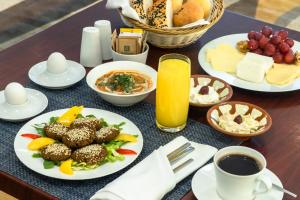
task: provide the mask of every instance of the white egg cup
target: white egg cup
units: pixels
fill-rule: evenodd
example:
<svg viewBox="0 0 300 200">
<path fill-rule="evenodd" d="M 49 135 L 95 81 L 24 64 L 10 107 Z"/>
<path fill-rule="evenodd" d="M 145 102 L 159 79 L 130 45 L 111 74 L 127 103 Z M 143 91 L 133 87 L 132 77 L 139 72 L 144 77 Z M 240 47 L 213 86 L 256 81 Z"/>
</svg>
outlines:
<svg viewBox="0 0 300 200">
<path fill-rule="evenodd" d="M 49 89 L 63 89 L 71 86 L 75 84 L 84 78 L 86 73 L 85 68 L 80 64 L 74 61 L 66 60 L 62 54 L 55 52 L 49 56 L 48 60 L 38 63 L 31 67 L 28 73 L 30 80 L 39 85 Z M 55 57 L 59 59 L 56 60 L 59 62 L 55 62 Z M 52 58 L 54 54 L 54 59 Z"/>
<path fill-rule="evenodd" d="M 0 91 L 0 119 L 13 122 L 22 121 L 33 117 L 45 110 L 48 105 L 48 99 L 44 94 L 39 91 L 32 89 L 28 88 L 24 88 L 23 86 L 18 83 L 13 82 L 6 86 L 5 90 Z"/>
</svg>

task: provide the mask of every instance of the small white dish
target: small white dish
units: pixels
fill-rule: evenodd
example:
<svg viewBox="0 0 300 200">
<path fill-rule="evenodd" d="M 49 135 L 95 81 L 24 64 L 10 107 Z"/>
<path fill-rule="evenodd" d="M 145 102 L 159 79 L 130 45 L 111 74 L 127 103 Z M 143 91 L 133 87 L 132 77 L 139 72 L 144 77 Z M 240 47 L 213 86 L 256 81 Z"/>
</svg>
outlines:
<svg viewBox="0 0 300 200">
<path fill-rule="evenodd" d="M 197 171 L 192 180 L 192 190 L 194 194 L 198 200 L 221 200 L 216 191 L 216 183 L 215 172 L 213 163 L 212 163 L 203 167 Z M 258 195 L 255 199 L 256 200 L 282 200 L 283 198 L 283 193 L 279 191 L 272 189 L 271 191 L 265 194 Z M 282 187 L 282 184 L 280 180 L 273 172 L 268 169 L 266 169 L 264 173 L 264 175 L 268 176 L 272 181 L 275 184 Z"/>
<path fill-rule="evenodd" d="M 148 55 L 149 50 L 149 46 L 150 45 L 146 44 L 146 48 L 145 49 L 142 53 L 129 55 L 125 54 L 121 54 L 117 52 L 112 49 L 111 48 L 112 53 L 113 61 L 121 61 L 123 60 L 128 61 L 132 61 L 141 63 L 146 64 L 146 62 Z"/>
<path fill-rule="evenodd" d="M 110 103 L 117 106 L 130 106 L 139 102 L 146 98 L 152 91 L 156 89 L 157 72 L 151 67 L 147 65 L 141 63 L 130 61 L 113 61 L 115 62 L 110 62 L 102 64 L 98 66 L 93 69 L 87 74 L 86 81 L 89 87 L 102 97 L 101 98 Z M 122 70 L 135 71 L 146 75 L 150 77 L 152 81 L 152 87 L 147 90 L 143 92 L 131 94 L 122 95 L 120 94 L 112 93 L 101 91 L 97 88 L 95 84 L 97 79 L 105 74 L 115 70 Z"/>
<path fill-rule="evenodd" d="M 36 64 L 29 70 L 28 75 L 30 79 L 30 80 L 39 85 L 49 89 L 61 89 L 69 87 L 73 85 L 81 80 L 85 77 L 86 72 L 84 67 L 80 64 L 74 61 L 68 60 L 67 59 L 67 64 L 68 66 L 65 72 L 57 74 L 48 72 L 47 69 L 47 61 L 44 61 Z"/>
<path fill-rule="evenodd" d="M 48 100 L 46 96 L 41 92 L 33 89 L 27 88 L 25 88 L 25 89 L 27 93 L 27 100 L 24 104 L 18 105 L 13 105 L 6 102 L 5 99 L 4 91 L 0 91 L 0 119 L 13 122 L 22 121 L 33 117 L 45 110 L 48 105 Z"/>
</svg>

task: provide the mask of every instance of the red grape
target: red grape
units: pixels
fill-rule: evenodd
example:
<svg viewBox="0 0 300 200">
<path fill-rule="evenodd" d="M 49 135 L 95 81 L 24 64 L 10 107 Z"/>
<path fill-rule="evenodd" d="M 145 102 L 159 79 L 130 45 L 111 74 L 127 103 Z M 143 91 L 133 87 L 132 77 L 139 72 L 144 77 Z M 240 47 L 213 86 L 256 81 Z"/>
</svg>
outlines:
<svg viewBox="0 0 300 200">
<path fill-rule="evenodd" d="M 254 50 L 258 48 L 258 42 L 256 40 L 252 39 L 248 41 L 248 47 L 250 50 Z"/>
<path fill-rule="evenodd" d="M 250 52 L 255 53 L 261 55 L 263 54 L 263 50 L 259 48 L 256 49 Z"/>
<path fill-rule="evenodd" d="M 288 38 L 284 41 L 291 47 L 293 47 L 294 43 L 294 41 L 292 39 Z"/>
<path fill-rule="evenodd" d="M 248 34 L 248 39 L 251 40 L 251 39 L 255 39 L 255 31 L 250 31 Z"/>
<path fill-rule="evenodd" d="M 281 30 L 278 32 L 278 36 L 280 36 L 282 40 L 285 40 L 287 38 L 288 34 L 288 32 L 284 30 Z"/>
<path fill-rule="evenodd" d="M 255 38 L 254 39 L 258 41 L 260 40 L 262 36 L 263 36 L 261 32 L 255 32 Z"/>
<path fill-rule="evenodd" d="M 276 51 L 276 49 L 274 45 L 270 43 L 267 43 L 265 46 L 264 51 L 264 55 L 269 56 L 273 56 Z"/>
<path fill-rule="evenodd" d="M 281 37 L 277 35 L 273 35 L 270 41 L 271 41 L 272 44 L 277 45 L 281 42 Z"/>
<path fill-rule="evenodd" d="M 264 26 L 262 29 L 262 34 L 267 37 L 268 37 L 272 34 L 272 30 L 273 31 L 271 27 L 267 26 Z"/>
<path fill-rule="evenodd" d="M 285 42 L 281 42 L 278 46 L 278 47 L 280 51 L 280 52 L 285 53 L 289 51 L 290 50 L 290 46 L 286 43 Z"/>
<path fill-rule="evenodd" d="M 283 59 L 283 55 L 279 52 L 277 52 L 273 55 L 273 59 L 275 63 L 282 63 Z"/>
<path fill-rule="evenodd" d="M 268 43 L 270 39 L 263 35 L 259 41 L 259 46 L 260 48 L 264 48 L 267 43 Z"/>
<path fill-rule="evenodd" d="M 292 50 L 289 51 L 285 54 L 284 59 L 285 63 L 290 64 L 294 62 L 295 58 L 295 56 Z"/>
</svg>

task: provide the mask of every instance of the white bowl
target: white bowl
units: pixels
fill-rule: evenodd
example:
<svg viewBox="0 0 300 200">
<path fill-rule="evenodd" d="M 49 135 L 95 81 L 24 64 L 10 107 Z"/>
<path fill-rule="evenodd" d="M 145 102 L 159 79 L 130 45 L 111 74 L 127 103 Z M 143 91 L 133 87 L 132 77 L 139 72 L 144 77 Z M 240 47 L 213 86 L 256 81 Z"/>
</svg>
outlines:
<svg viewBox="0 0 300 200">
<path fill-rule="evenodd" d="M 151 67 L 147 65 L 141 63 L 130 61 L 113 61 L 115 62 L 110 62 L 102 64 L 92 69 L 88 74 L 86 78 L 87 83 L 89 87 L 99 94 L 101 98 L 110 103 L 117 106 L 130 106 L 139 102 L 146 98 L 149 94 L 151 92 L 156 89 L 157 72 Z M 98 90 L 95 84 L 97 79 L 103 75 L 114 70 L 133 70 L 146 75 L 150 77 L 152 81 L 152 87 L 147 90 L 147 91 L 139 93 L 126 95 L 122 95 L 113 93 L 106 92 Z"/>
<path fill-rule="evenodd" d="M 149 46 L 150 45 L 146 44 L 146 48 L 144 52 L 137 54 L 128 54 L 130 55 L 125 54 L 121 54 L 117 52 L 112 49 L 111 48 L 112 53 L 113 61 L 124 61 L 122 60 L 128 61 L 132 61 L 141 63 L 145 64 L 146 62 L 149 50 Z"/>
</svg>

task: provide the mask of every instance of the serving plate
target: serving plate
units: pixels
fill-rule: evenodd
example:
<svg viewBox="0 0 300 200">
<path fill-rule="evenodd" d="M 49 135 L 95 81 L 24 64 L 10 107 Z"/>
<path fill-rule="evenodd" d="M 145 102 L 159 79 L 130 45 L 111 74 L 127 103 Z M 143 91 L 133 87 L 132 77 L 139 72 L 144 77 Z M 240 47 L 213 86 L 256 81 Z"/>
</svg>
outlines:
<svg viewBox="0 0 300 200">
<path fill-rule="evenodd" d="M 214 105 L 220 103 L 227 101 L 232 97 L 233 93 L 233 91 L 230 85 L 223 80 L 218 78 L 206 75 L 203 75 L 195 74 L 191 76 L 191 81 L 193 81 L 193 87 L 199 85 L 199 81 L 200 81 L 205 85 L 213 87 L 219 95 L 220 97 L 219 101 L 218 101 L 211 103 L 198 103 L 192 102 L 190 99 L 190 104 L 191 106 L 200 107 L 209 107 Z"/>
<path fill-rule="evenodd" d="M 208 49 L 214 48 L 218 45 L 224 43 L 229 44 L 235 47 L 237 42 L 243 40 L 247 40 L 247 33 L 243 33 L 239 34 L 233 34 L 220 37 L 209 42 L 202 47 L 198 55 L 198 60 L 201 66 L 205 72 L 212 76 L 217 77 L 225 81 L 231 85 L 240 88 L 254 91 L 265 92 L 283 92 L 299 90 L 300 88 L 300 78 L 294 80 L 291 84 L 283 86 L 279 86 L 268 84 L 265 79 L 263 83 L 255 83 L 243 80 L 239 78 L 234 75 L 224 72 L 215 70 L 210 63 L 206 60 L 206 53 Z M 294 46 L 291 48 L 295 51 L 300 49 L 300 42 L 294 40 Z"/>
<path fill-rule="evenodd" d="M 95 169 L 83 171 L 74 171 L 74 175 L 66 175 L 59 171 L 59 167 L 55 167 L 51 169 L 44 169 L 43 164 L 43 158 L 33 158 L 32 154 L 38 151 L 32 151 L 27 148 L 27 145 L 32 141 L 31 139 L 22 137 L 21 134 L 26 133 L 37 133 L 32 125 L 37 124 L 48 122 L 51 117 L 55 116 L 59 116 L 66 112 L 69 109 L 63 109 L 50 112 L 41 115 L 33 119 L 28 122 L 20 129 L 15 138 L 14 145 L 14 149 L 17 156 L 22 163 L 29 168 L 34 171 L 43 175 L 48 176 L 53 178 L 69 180 L 81 180 L 97 178 L 109 175 L 121 170 L 129 165 L 138 157 L 142 150 L 143 146 L 143 137 L 140 131 L 136 125 L 132 122 L 126 118 L 122 116 L 108 111 L 92 108 L 84 108 L 80 114 L 87 115 L 93 115 L 99 118 L 103 118 L 110 124 L 118 124 L 125 121 L 122 132 L 131 134 L 138 135 L 138 139 L 136 143 L 129 143 L 124 145 L 123 148 L 127 148 L 135 151 L 138 154 L 136 155 L 125 156 L 125 161 L 119 161 L 112 163 L 106 163 Z"/>
<path fill-rule="evenodd" d="M 209 109 L 207 113 L 207 120 L 210 125 L 211 126 L 218 131 L 224 134 L 236 137 L 243 139 L 249 139 L 249 137 L 257 136 L 266 132 L 271 128 L 272 124 L 272 120 L 269 114 L 263 109 L 253 104 L 251 104 L 246 102 L 232 101 L 228 101 L 230 102 L 225 102 L 214 106 Z M 244 114 L 251 114 L 255 119 L 259 121 L 263 119 L 264 119 L 266 120 L 266 124 L 253 133 L 239 133 L 231 132 L 227 131 L 220 127 L 216 121 L 214 120 L 218 120 L 219 116 L 222 116 L 224 112 L 227 112 L 227 109 L 231 114 L 235 113 Z"/>
</svg>

